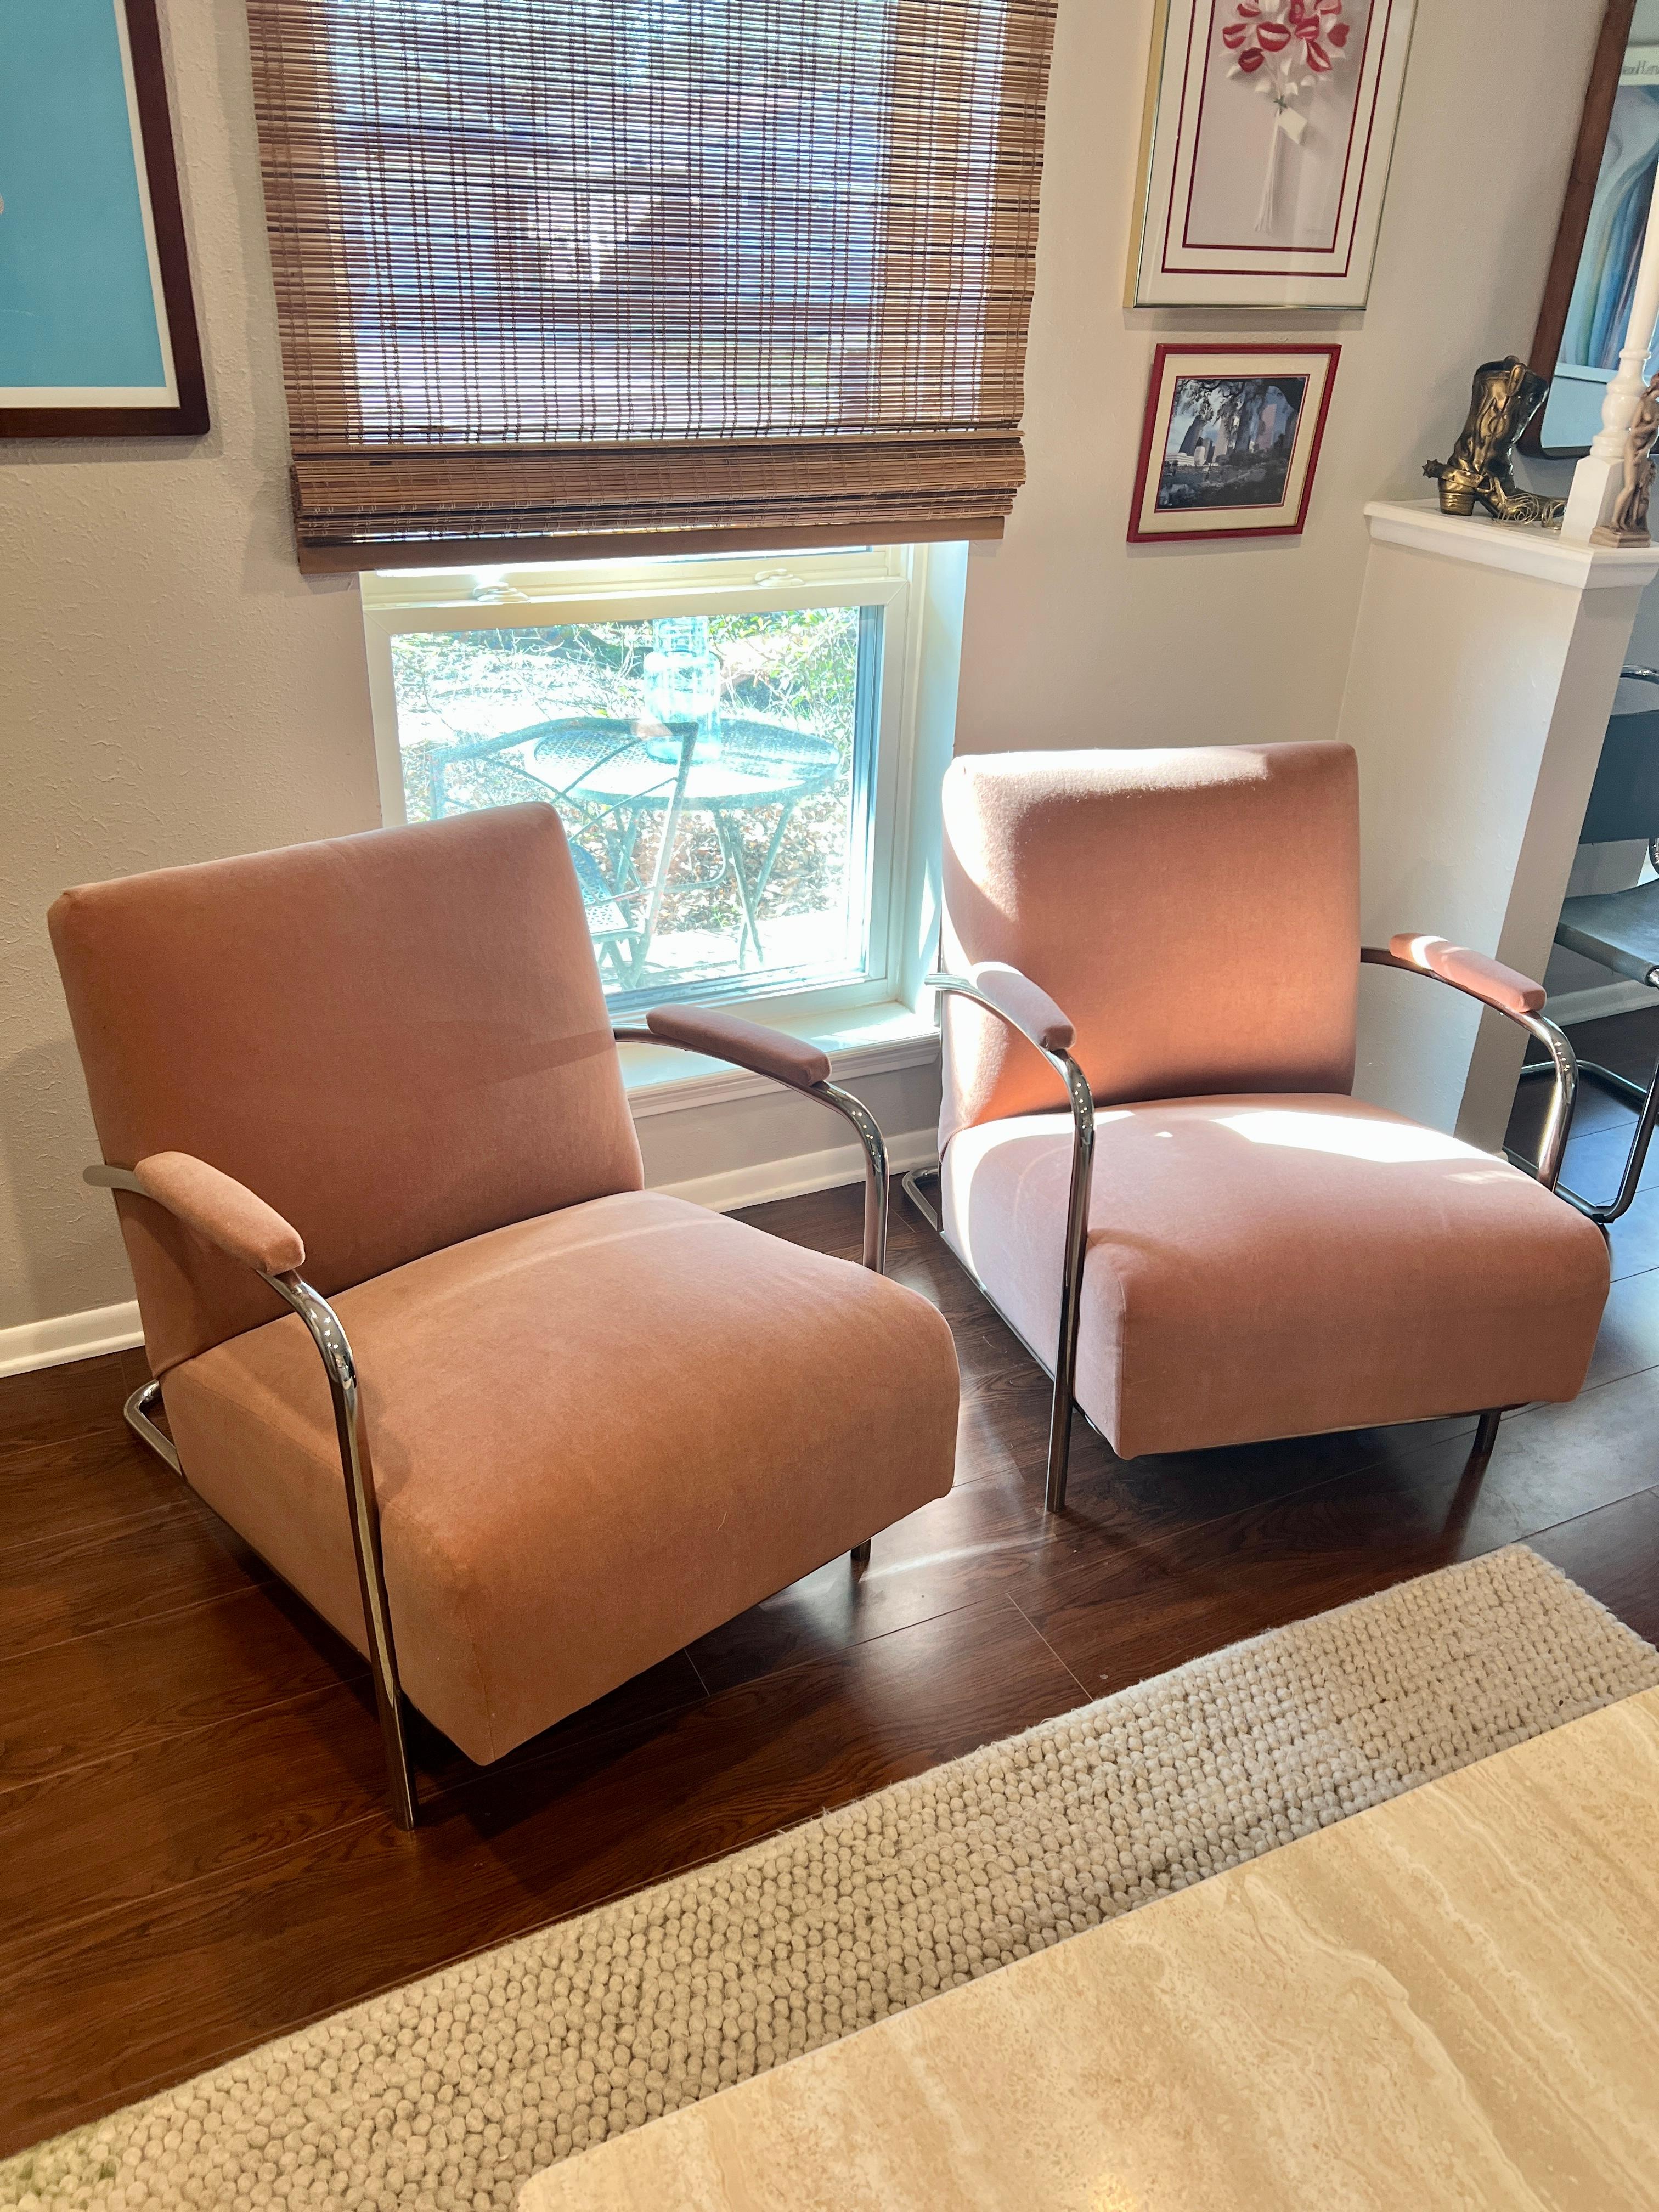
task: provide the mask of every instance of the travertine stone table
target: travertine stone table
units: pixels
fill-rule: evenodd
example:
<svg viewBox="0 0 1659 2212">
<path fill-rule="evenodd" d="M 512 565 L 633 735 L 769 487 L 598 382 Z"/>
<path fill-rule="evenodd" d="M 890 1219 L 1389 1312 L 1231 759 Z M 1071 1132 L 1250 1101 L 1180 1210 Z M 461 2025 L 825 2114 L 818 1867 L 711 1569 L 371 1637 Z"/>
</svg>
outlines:
<svg viewBox="0 0 1659 2212">
<path fill-rule="evenodd" d="M 1573 2208 L 1575 2212 L 1655 2212 L 1659 2206 L 1659 1691 L 1614 1705 L 922 2005 L 540 2174 L 520 2194 L 524 2212 L 948 2212 L 949 2208 L 1066 2208 L 1066 2212 L 1425 2212 Z"/>
</svg>

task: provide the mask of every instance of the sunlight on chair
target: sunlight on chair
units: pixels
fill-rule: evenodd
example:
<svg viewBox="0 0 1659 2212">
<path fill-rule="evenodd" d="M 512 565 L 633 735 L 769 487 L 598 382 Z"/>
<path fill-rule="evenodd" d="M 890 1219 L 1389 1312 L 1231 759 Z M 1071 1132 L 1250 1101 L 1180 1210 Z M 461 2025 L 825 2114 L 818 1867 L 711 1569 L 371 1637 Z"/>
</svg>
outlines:
<svg viewBox="0 0 1659 2212">
<path fill-rule="evenodd" d="M 1362 1120 L 1351 1115 L 1285 1109 L 1252 1109 L 1221 1118 L 1222 1123 L 1253 1143 L 1324 1152 L 1378 1163 L 1413 1163 L 1438 1160 L 1483 1160 L 1487 1157 L 1453 1137 L 1410 1123 Z"/>
</svg>

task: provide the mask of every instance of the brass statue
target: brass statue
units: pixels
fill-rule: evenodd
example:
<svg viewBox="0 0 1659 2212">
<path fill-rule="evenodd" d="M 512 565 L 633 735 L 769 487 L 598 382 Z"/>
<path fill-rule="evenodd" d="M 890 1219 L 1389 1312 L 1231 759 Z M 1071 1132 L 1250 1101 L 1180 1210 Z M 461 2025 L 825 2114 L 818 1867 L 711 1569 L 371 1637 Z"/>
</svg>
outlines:
<svg viewBox="0 0 1659 2212">
<path fill-rule="evenodd" d="M 1512 445 L 1544 401 L 1549 382 L 1514 356 L 1482 365 L 1474 374 L 1469 413 L 1449 460 L 1425 462 L 1424 474 L 1438 481 L 1440 509 L 1448 514 L 1470 515 L 1477 501 L 1498 521 L 1559 525 L 1565 507 L 1565 499 L 1544 497 L 1518 489 L 1511 473 Z"/>
<path fill-rule="evenodd" d="M 1644 548 L 1652 543 L 1649 522 L 1649 506 L 1655 471 L 1653 449 L 1659 434 L 1659 378 L 1657 374 L 1645 387 L 1627 429 L 1624 447 L 1622 488 L 1614 502 L 1609 523 L 1597 526 L 1591 532 L 1591 542 L 1596 544 Z"/>
</svg>

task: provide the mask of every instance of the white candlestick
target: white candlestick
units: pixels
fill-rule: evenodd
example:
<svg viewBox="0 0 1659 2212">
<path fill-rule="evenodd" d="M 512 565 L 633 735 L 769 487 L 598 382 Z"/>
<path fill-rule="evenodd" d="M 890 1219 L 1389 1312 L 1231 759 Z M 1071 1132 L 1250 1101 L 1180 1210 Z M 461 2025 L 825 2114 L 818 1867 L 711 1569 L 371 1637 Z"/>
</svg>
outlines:
<svg viewBox="0 0 1659 2212">
<path fill-rule="evenodd" d="M 1577 463 L 1560 534 L 1565 541 L 1588 544 L 1595 528 L 1609 520 L 1621 484 L 1626 432 L 1645 386 L 1647 358 L 1659 319 L 1659 179 L 1656 176 L 1655 201 L 1650 204 L 1630 318 L 1616 374 L 1607 386 L 1603 403 L 1601 423 L 1587 456 Z"/>
</svg>

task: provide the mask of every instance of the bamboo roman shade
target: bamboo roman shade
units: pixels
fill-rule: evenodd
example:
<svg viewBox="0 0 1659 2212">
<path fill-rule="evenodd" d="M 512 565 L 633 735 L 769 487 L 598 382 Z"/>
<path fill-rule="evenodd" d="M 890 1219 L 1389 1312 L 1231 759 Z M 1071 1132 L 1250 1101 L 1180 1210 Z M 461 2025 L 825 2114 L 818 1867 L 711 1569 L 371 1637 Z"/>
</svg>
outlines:
<svg viewBox="0 0 1659 2212">
<path fill-rule="evenodd" d="M 1018 431 L 1054 0 L 249 0 L 257 100 L 291 427 L 296 526 L 303 568 L 346 568 L 997 535 L 1024 473 Z"/>
</svg>

